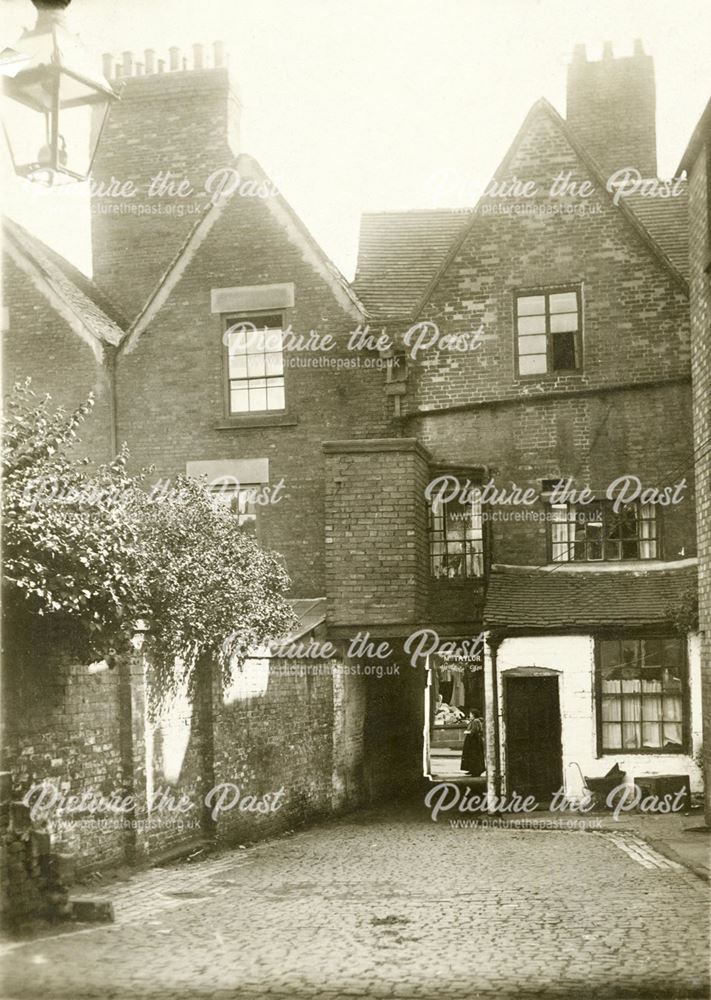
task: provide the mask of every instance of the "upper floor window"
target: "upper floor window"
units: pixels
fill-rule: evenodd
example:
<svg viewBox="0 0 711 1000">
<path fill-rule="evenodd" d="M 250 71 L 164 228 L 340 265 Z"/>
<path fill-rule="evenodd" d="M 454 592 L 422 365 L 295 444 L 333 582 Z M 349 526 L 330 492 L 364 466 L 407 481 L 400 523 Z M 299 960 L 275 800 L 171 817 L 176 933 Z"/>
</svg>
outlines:
<svg viewBox="0 0 711 1000">
<path fill-rule="evenodd" d="M 582 319 L 580 290 L 576 288 L 549 291 L 534 291 L 515 295 L 516 350 L 518 374 L 524 376 L 578 370 L 582 365 Z"/>
<path fill-rule="evenodd" d="M 283 338 L 283 320 L 280 314 L 247 317 L 229 316 L 225 318 L 225 340 L 228 413 L 235 414 L 285 410 L 285 398 Z"/>
<path fill-rule="evenodd" d="M 462 502 L 458 500 L 447 502 L 435 500 L 429 504 L 429 530 L 431 574 L 437 578 L 460 579 L 482 577 L 484 572 L 484 552 L 482 507 L 479 501 Z"/>
<path fill-rule="evenodd" d="M 551 508 L 550 531 L 551 559 L 556 562 L 658 559 L 658 535 L 655 506 L 651 504 L 632 504 L 621 507 L 616 513 L 612 502 L 596 501 L 589 505 L 553 504 Z"/>
<path fill-rule="evenodd" d="M 598 643 L 598 738 L 600 752 L 682 752 L 685 744 L 684 731 L 688 723 L 688 702 L 685 696 L 687 669 L 683 639 L 677 638 L 624 638 L 603 640 Z"/>
</svg>

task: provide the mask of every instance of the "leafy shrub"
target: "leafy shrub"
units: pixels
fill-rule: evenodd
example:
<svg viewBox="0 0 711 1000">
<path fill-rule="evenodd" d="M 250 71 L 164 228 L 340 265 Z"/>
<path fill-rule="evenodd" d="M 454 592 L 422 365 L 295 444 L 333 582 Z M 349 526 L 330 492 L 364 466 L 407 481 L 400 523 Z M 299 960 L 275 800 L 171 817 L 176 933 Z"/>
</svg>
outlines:
<svg viewBox="0 0 711 1000">
<path fill-rule="evenodd" d="M 202 657 L 214 657 L 221 665 L 226 682 L 230 659 L 265 640 L 285 634 L 295 621 L 284 595 L 290 584 L 279 555 L 263 550 L 249 533 L 242 530 L 227 507 L 215 503 L 202 484 L 180 476 L 167 490 L 148 492 L 145 488 L 146 473 L 134 477 L 127 473 L 128 454 L 125 447 L 112 462 L 95 468 L 72 453 L 79 427 L 92 411 L 91 398 L 73 413 L 51 409 L 49 397 L 39 401 L 27 384 L 15 387 L 4 423 L 3 496 L 3 586 L 7 622 L 13 627 L 34 627 L 39 621 L 51 622 L 53 634 L 85 660 L 101 659 L 111 648 L 126 647 L 141 619 L 149 625 L 157 668 L 164 688 L 171 688 L 176 658 L 190 672 Z"/>
</svg>

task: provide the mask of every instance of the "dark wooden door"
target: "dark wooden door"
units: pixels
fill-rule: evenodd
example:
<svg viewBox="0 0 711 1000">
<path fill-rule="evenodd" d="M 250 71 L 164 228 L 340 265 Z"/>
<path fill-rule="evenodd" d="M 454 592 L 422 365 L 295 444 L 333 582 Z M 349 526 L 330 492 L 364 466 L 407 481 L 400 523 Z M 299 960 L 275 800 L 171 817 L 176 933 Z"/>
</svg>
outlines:
<svg viewBox="0 0 711 1000">
<path fill-rule="evenodd" d="M 507 789 L 509 794 L 517 792 L 521 795 L 532 795 L 543 804 L 562 786 L 561 720 L 557 676 L 510 676 L 505 681 L 506 758 L 507 762 Z"/>
</svg>

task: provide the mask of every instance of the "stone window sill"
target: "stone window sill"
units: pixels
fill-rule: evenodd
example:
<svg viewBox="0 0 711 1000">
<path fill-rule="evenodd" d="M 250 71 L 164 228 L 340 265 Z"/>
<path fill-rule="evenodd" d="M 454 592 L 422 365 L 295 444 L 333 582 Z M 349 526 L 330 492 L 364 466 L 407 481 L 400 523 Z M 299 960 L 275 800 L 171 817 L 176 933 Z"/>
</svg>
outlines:
<svg viewBox="0 0 711 1000">
<path fill-rule="evenodd" d="M 295 414 L 279 413 L 264 413 L 240 416 L 226 417 L 214 425 L 214 429 L 221 430 L 290 426 L 297 426 L 298 418 Z"/>
</svg>

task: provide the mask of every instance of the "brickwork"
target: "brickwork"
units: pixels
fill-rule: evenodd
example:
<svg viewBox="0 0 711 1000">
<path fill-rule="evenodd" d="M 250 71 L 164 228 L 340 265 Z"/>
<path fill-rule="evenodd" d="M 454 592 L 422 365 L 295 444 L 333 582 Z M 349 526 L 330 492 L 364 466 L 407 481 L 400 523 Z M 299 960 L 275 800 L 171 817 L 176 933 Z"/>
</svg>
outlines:
<svg viewBox="0 0 711 1000">
<path fill-rule="evenodd" d="M 392 660 L 378 674 L 364 663 L 344 659 L 247 661 L 224 691 L 216 670 L 202 664 L 191 695 L 166 698 L 160 715 L 148 711 L 150 641 L 141 652 L 113 659 L 111 667 L 95 672 L 59 653 L 57 647 L 10 649 L 5 674 L 3 768 L 11 774 L 12 799 L 19 804 L 32 786 L 47 781 L 57 790 L 56 809 L 42 827 L 47 859 L 40 862 L 36 837 L 9 851 L 15 869 L 28 850 L 45 883 L 50 876 L 49 855 L 71 861 L 71 877 L 129 862 L 149 861 L 190 850 L 207 839 L 227 844 L 255 841 L 322 816 L 413 787 L 420 774 L 418 749 L 422 726 L 422 678 L 401 660 L 397 671 Z M 133 801 L 125 812 L 95 807 L 83 812 L 64 810 L 63 797 L 89 794 Z M 12 876 L 13 909 L 35 913 L 46 902 L 41 884 L 36 892 Z M 223 791 L 220 808 L 211 815 Z M 8 846 L 17 840 L 10 830 Z M 37 791 L 27 804 L 37 803 Z"/>
<path fill-rule="evenodd" d="M 275 660 L 264 693 L 252 697 L 222 698 L 221 692 L 216 691 L 214 784 L 231 783 L 240 789 L 241 802 L 218 819 L 216 832 L 219 842 L 241 842 L 255 839 L 303 823 L 307 818 L 331 812 L 334 722 L 333 683 L 330 673 L 298 675 L 299 664 L 294 662 L 295 674 L 280 676 L 277 672 L 290 666 L 290 661 Z M 240 806 L 248 796 L 261 797 L 284 788 L 278 811 L 261 814 L 242 810 Z"/>
<path fill-rule="evenodd" d="M 327 454 L 326 507 L 327 592 L 329 601 L 329 622 L 334 625 L 361 625 L 415 622 L 425 611 L 428 581 L 426 509 L 424 491 L 428 476 L 426 452 L 411 439 L 361 442 L 327 442 L 324 447 Z"/>
<path fill-rule="evenodd" d="M 3 292 L 4 306 L 7 311 L 7 328 L 3 333 L 3 391 L 6 397 L 15 382 L 24 382 L 29 375 L 32 379 L 31 387 L 41 399 L 46 393 L 51 396 L 53 405 L 72 411 L 93 392 L 97 399 L 91 417 L 82 427 L 77 452 L 100 461 L 107 461 L 112 453 L 110 415 L 110 386 L 107 368 L 92 346 L 77 335 L 9 256 L 3 254 Z"/>
<path fill-rule="evenodd" d="M 695 555 L 693 458 L 690 387 L 688 298 L 682 285 L 599 188 L 580 209 L 581 199 L 565 202 L 577 210 L 550 212 L 549 184 L 559 171 L 570 171 L 573 181 L 592 180 L 551 114 L 539 104 L 522 133 L 506 169 L 506 176 L 532 178 L 546 195 L 532 200 L 541 212 L 531 212 L 518 198 L 519 213 L 493 211 L 511 204 L 490 199 L 482 207 L 462 247 L 441 276 L 420 313 L 422 319 L 436 323 L 443 336 L 482 328 L 484 336 L 478 348 L 468 351 L 424 350 L 411 365 L 405 402 L 404 433 L 416 435 L 439 464 L 484 466 L 497 483 L 541 492 L 543 479 L 571 478 L 577 488 L 588 485 L 600 494 L 620 475 L 637 475 L 645 486 L 662 487 L 686 480 L 681 504 L 658 511 L 663 525 L 662 555 L 668 561 Z M 516 289 L 578 285 L 582 288 L 583 339 L 581 372 L 572 374 L 520 377 L 516 373 L 513 296 Z M 500 522 L 490 525 L 490 560 L 501 563 L 539 564 L 547 562 L 545 523 L 508 519 L 523 508 L 502 506 Z"/>
<path fill-rule="evenodd" d="M 126 720 L 121 708 L 120 676 L 117 669 L 90 674 L 86 666 L 77 664 L 49 647 L 5 654 L 3 768 L 13 773 L 13 797 L 19 800 L 32 785 L 48 781 L 62 794 L 80 794 L 89 790 L 108 794 L 123 788 L 122 747 L 123 730 Z M 53 844 L 58 851 L 72 854 L 89 865 L 100 867 L 124 861 L 125 842 L 123 830 L 81 822 L 58 824 L 53 828 Z"/>
<path fill-rule="evenodd" d="M 711 259 L 711 237 L 709 233 L 709 157 L 709 139 L 700 149 L 688 173 L 689 178 L 692 366 L 694 402 L 694 429 L 697 487 L 697 529 L 699 560 L 699 623 L 701 638 L 703 713 L 704 725 L 704 764 L 707 794 L 707 819 L 711 822 L 711 706 L 711 277 L 708 270 Z"/>
<path fill-rule="evenodd" d="M 290 238 L 261 198 L 235 197 L 185 271 L 176 289 L 132 350 L 123 351 L 117 364 L 118 435 L 129 443 L 134 468 L 154 463 L 157 478 L 184 473 L 188 460 L 269 458 L 271 485 L 284 479 L 283 500 L 258 509 L 259 542 L 282 553 L 293 582 L 292 596 L 314 597 L 324 593 L 324 462 L 320 444 L 325 437 L 367 436 L 381 434 L 385 419 L 381 372 L 372 366 L 378 356 L 346 350 L 345 341 L 359 323 L 338 301 L 322 276 L 306 258 L 298 242 Z M 294 282 L 294 307 L 285 310 L 284 323 L 305 338 L 311 329 L 332 337 L 338 347 L 331 352 L 285 351 L 287 426 L 269 426 L 268 418 L 254 426 L 225 418 L 223 359 L 223 322 L 220 315 L 211 313 L 210 289 L 283 282 Z M 333 367 L 318 366 L 321 361 L 334 362 Z"/>
<path fill-rule="evenodd" d="M 624 167 L 638 168 L 643 177 L 657 177 L 656 154 L 655 86 L 653 58 L 643 53 L 641 42 L 635 42 L 635 54 L 631 57 L 612 58 L 611 45 L 600 61 L 587 62 L 583 46 L 578 46 L 574 57 L 568 68 L 567 105 L 567 120 L 582 143 L 607 174 Z"/>
<path fill-rule="evenodd" d="M 106 289 L 130 320 L 136 315 L 210 199 L 204 187 L 215 170 L 230 166 L 239 150 L 239 103 L 227 68 L 219 68 L 130 77 L 115 81 L 122 99 L 112 105 L 92 171 L 96 193 L 92 205 L 92 240 L 95 281 Z M 149 189 L 154 178 L 169 171 L 174 187 L 159 195 L 159 182 L 155 183 L 152 197 Z M 114 196 L 111 181 L 117 181 L 120 188 L 129 184 L 136 193 L 130 197 Z M 192 192 L 186 197 L 177 192 L 180 182 L 187 182 Z"/>
<path fill-rule="evenodd" d="M 461 334 L 482 328 L 483 338 L 476 350 L 426 350 L 419 354 L 411 378 L 416 390 L 405 397 L 407 412 L 504 399 L 521 399 L 551 392 L 560 393 L 689 376 L 688 292 L 656 255 L 619 208 L 615 207 L 571 148 L 561 128 L 544 106 L 537 105 L 506 168 L 506 177 L 522 177 L 537 182 L 539 193 L 534 199 L 487 199 L 473 220 L 469 235 L 429 296 L 419 318 L 437 323 L 442 333 Z M 578 372 L 537 377 L 516 375 L 514 324 L 514 291 L 544 287 L 581 286 L 583 303 L 582 369 Z M 548 194 L 552 181 L 560 171 L 570 171 L 572 181 L 595 183 L 596 192 L 587 199 L 551 199 Z"/>
<path fill-rule="evenodd" d="M 652 486 L 687 480 L 681 504 L 657 510 L 662 530 L 662 554 L 667 561 L 694 556 L 694 487 L 690 395 L 687 384 L 670 382 L 666 385 L 599 394 L 482 407 L 465 412 L 422 415 L 407 422 L 409 434 L 414 432 L 440 463 L 484 465 L 495 482 L 510 489 L 512 483 L 540 495 L 543 479 L 571 479 L 578 490 L 586 485 L 603 493 L 607 486 L 622 475 L 637 475 L 644 484 Z M 534 565 L 548 562 L 545 522 L 518 518 L 527 509 L 541 516 L 547 508 L 540 501 L 530 505 L 498 505 L 488 531 L 492 562 Z"/>
<path fill-rule="evenodd" d="M 51 837 L 40 825 L 32 822 L 29 808 L 18 802 L 12 802 L 6 799 L 0 811 L 0 883 L 2 890 L 0 897 L 0 925 L 3 929 L 16 930 L 23 928 L 38 918 L 54 919 L 66 909 L 68 893 L 61 879 L 62 871 L 61 858 L 51 852 Z"/>
</svg>

